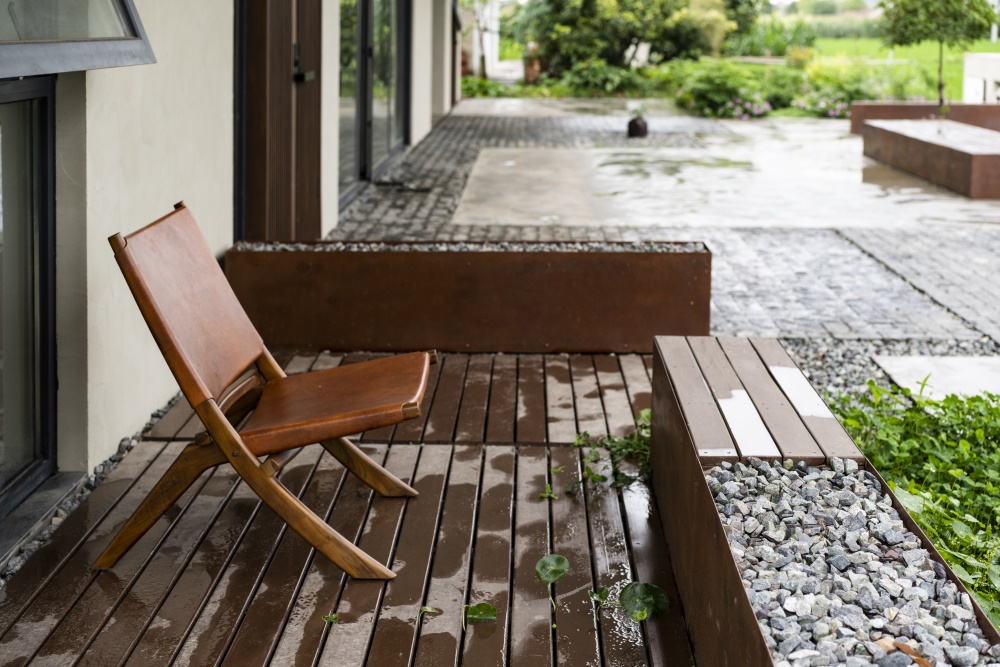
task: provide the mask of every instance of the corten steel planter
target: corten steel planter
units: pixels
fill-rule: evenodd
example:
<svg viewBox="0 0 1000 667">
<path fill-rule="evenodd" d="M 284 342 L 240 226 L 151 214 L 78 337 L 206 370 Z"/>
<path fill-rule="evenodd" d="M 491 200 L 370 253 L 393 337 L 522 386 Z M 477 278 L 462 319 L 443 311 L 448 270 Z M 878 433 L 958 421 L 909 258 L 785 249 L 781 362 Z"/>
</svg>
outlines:
<svg viewBox="0 0 1000 667">
<path fill-rule="evenodd" d="M 651 445 L 652 485 L 674 569 L 675 577 L 697 664 L 722 667 L 773 666 L 775 661 L 761 631 L 735 559 L 730 549 L 722 521 L 704 474 L 712 465 L 703 466 L 677 401 L 677 388 L 673 387 L 658 350 L 654 353 Z M 948 579 L 956 584 L 960 592 L 969 592 L 866 458 L 860 466 L 876 476 L 907 529 L 918 537 L 932 559 L 943 565 Z M 991 644 L 1000 643 L 1000 634 L 970 594 L 977 623 Z"/>
<path fill-rule="evenodd" d="M 974 199 L 1000 199 L 1000 132 L 947 120 L 884 120 L 866 122 L 863 133 L 864 141 L 864 155 Z"/>
<path fill-rule="evenodd" d="M 940 108 L 936 103 L 914 102 L 873 102 L 864 101 L 851 103 L 851 134 L 863 134 L 864 123 L 869 120 L 915 120 L 939 117 Z M 1000 104 L 977 104 L 956 103 L 947 105 L 943 118 L 1000 132 Z"/>
<path fill-rule="evenodd" d="M 372 244 L 381 250 L 358 251 L 359 244 L 298 244 L 261 250 L 242 244 L 226 253 L 226 273 L 246 311 L 269 346 L 318 349 L 388 351 L 431 349 L 473 352 L 648 352 L 654 334 L 708 335 L 712 255 L 703 244 L 552 243 L 478 244 L 451 244 L 401 243 Z M 552 247 L 575 248 L 580 250 L 543 251 Z M 521 251 L 492 250 L 514 247 Z"/>
</svg>

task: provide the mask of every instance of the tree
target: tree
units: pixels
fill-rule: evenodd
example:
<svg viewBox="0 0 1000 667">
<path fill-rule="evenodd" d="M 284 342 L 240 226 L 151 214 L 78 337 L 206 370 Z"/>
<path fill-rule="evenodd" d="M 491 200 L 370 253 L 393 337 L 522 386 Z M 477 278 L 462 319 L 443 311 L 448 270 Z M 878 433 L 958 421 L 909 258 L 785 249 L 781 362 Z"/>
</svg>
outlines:
<svg viewBox="0 0 1000 667">
<path fill-rule="evenodd" d="M 986 37 L 998 16 L 987 0 L 880 0 L 880 6 L 883 10 L 880 29 L 884 43 L 890 47 L 912 45 L 927 41 L 936 41 L 939 46 L 938 83 L 939 105 L 944 106 L 943 58 L 945 45 L 954 48 L 966 47 L 970 42 Z"/>
<path fill-rule="evenodd" d="M 765 12 L 765 8 L 770 9 L 770 3 L 766 0 L 725 0 L 726 12 L 728 19 L 736 23 L 736 32 L 742 34 L 751 30 L 760 14 Z"/>
</svg>

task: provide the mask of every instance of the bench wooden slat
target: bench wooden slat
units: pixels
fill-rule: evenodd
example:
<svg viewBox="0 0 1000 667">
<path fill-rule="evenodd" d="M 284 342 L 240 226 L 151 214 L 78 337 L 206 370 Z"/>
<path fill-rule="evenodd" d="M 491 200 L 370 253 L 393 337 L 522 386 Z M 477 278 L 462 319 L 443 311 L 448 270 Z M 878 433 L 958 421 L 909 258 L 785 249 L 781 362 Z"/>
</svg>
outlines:
<svg viewBox="0 0 1000 667">
<path fill-rule="evenodd" d="M 707 465 L 738 458 L 738 453 L 724 420 L 686 340 L 680 337 L 658 337 L 656 343 L 660 349 L 671 384 L 675 387 L 677 398 L 694 444 L 703 463 Z"/>
<path fill-rule="evenodd" d="M 836 457 L 860 460 L 865 459 L 854 441 L 810 384 L 801 370 L 797 367 L 777 340 L 773 339 L 751 338 L 751 343 L 767 367 L 774 379 L 793 405 L 804 423 L 827 457 Z"/>
<path fill-rule="evenodd" d="M 721 411 L 743 461 L 752 456 L 767 459 L 779 458 L 781 454 L 756 408 L 716 339 L 709 337 L 689 337 L 688 342 Z"/>
<path fill-rule="evenodd" d="M 719 342 L 740 380 L 746 389 L 784 458 L 814 464 L 825 462 L 824 453 L 803 423 L 790 402 L 772 378 L 764 363 L 747 339 L 730 337 L 719 337 Z"/>
</svg>

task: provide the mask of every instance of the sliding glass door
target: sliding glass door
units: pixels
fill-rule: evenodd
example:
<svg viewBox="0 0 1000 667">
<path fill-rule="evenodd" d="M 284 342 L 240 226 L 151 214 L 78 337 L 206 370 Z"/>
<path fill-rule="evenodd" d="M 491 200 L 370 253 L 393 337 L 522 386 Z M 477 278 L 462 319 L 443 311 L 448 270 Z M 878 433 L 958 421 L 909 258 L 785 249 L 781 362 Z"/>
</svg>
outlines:
<svg viewBox="0 0 1000 667">
<path fill-rule="evenodd" d="M 0 83 L 0 517 L 4 516 L 54 470 L 52 407 L 54 403 L 54 347 L 52 303 L 52 194 L 51 181 L 52 80 L 48 77 Z"/>
</svg>

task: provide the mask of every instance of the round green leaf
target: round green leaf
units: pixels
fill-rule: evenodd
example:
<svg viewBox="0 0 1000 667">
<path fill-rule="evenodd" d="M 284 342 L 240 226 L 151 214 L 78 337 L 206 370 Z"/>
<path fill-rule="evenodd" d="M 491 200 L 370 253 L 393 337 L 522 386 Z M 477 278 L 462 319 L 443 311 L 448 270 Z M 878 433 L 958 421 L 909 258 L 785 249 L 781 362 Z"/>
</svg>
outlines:
<svg viewBox="0 0 1000 667">
<path fill-rule="evenodd" d="M 555 583 L 565 575 L 570 566 L 569 562 L 565 557 L 555 554 L 548 554 L 538 561 L 535 568 L 536 574 L 540 580 L 548 584 Z"/>
<path fill-rule="evenodd" d="M 476 623 L 495 621 L 497 617 L 497 609 L 492 605 L 485 602 L 467 606 L 466 617 L 469 622 Z"/>
<path fill-rule="evenodd" d="M 669 601 L 664 591 L 656 585 L 633 582 L 628 584 L 623 588 L 618 600 L 626 612 L 632 619 L 638 622 L 645 620 L 648 616 L 665 612 L 669 607 Z"/>
</svg>

